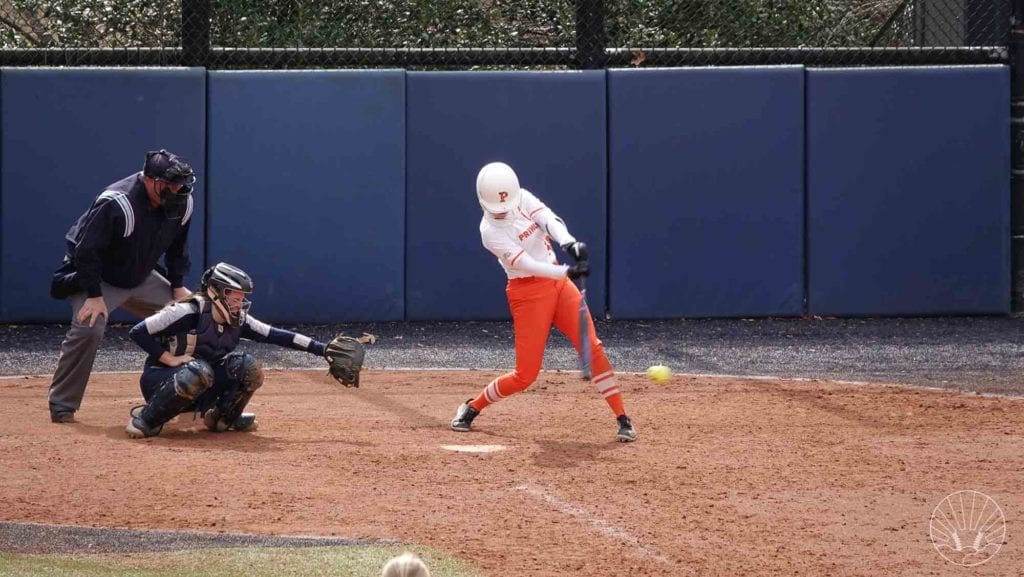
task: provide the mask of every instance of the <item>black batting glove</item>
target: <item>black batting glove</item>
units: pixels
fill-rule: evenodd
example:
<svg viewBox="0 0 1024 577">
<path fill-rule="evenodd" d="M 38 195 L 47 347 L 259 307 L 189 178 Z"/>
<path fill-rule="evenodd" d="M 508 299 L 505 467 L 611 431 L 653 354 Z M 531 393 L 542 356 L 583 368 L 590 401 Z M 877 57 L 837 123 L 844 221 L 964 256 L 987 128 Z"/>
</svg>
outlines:
<svg viewBox="0 0 1024 577">
<path fill-rule="evenodd" d="M 568 278 L 574 280 L 583 277 L 588 277 L 590 273 L 589 262 L 585 260 L 582 260 L 574 265 L 570 266 L 567 271 Z"/>
<path fill-rule="evenodd" d="M 562 246 L 563 250 L 577 262 L 588 260 L 588 252 L 586 244 L 579 241 L 563 244 Z"/>
</svg>

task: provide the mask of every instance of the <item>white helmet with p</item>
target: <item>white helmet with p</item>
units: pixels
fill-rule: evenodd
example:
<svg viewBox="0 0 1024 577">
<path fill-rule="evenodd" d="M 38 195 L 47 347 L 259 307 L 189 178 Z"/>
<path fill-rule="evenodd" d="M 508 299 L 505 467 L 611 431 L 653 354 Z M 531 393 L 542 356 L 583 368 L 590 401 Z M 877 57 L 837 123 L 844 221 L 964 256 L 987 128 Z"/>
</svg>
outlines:
<svg viewBox="0 0 1024 577">
<path fill-rule="evenodd" d="M 501 162 L 493 162 L 484 166 L 478 173 L 476 185 L 478 199 L 482 208 L 491 214 L 500 214 L 509 212 L 518 208 L 521 196 L 518 177 L 511 167 Z"/>
</svg>

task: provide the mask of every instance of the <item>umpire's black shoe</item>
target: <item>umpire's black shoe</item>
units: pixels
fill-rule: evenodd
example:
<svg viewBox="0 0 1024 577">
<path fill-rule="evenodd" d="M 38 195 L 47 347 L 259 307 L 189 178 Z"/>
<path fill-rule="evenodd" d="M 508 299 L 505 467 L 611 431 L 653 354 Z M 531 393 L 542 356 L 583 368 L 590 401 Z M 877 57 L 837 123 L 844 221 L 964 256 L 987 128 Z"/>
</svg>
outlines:
<svg viewBox="0 0 1024 577">
<path fill-rule="evenodd" d="M 636 440 L 636 432 L 629 417 L 625 415 L 617 417 L 619 425 L 617 436 L 618 441 L 623 442 L 631 442 Z"/>
<path fill-rule="evenodd" d="M 74 412 L 70 411 L 59 411 L 57 412 L 51 412 L 51 421 L 54 423 L 75 423 Z"/>
<path fill-rule="evenodd" d="M 459 432 L 467 432 L 471 430 L 471 423 L 479 413 L 478 410 L 469 405 L 470 399 L 460 405 L 454 418 L 451 423 L 451 430 Z"/>
</svg>

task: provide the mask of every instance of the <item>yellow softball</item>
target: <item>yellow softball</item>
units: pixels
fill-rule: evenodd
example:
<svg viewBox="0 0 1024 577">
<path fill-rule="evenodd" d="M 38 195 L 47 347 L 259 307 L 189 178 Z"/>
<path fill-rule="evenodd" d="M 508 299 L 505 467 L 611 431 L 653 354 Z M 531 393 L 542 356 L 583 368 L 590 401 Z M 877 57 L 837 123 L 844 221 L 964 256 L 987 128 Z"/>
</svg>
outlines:
<svg viewBox="0 0 1024 577">
<path fill-rule="evenodd" d="M 664 365 L 653 365 L 647 369 L 646 374 L 651 381 L 658 384 L 666 383 L 671 378 L 671 369 Z"/>
</svg>

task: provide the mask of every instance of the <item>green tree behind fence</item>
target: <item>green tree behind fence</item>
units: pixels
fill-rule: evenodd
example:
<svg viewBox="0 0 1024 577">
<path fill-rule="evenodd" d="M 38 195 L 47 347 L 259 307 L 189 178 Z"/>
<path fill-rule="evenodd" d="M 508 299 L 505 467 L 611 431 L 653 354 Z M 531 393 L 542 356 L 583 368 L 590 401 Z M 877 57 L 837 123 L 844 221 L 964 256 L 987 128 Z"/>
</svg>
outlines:
<svg viewBox="0 0 1024 577">
<path fill-rule="evenodd" d="M 932 49 L 931 54 L 954 53 L 965 47 L 1006 47 L 1010 25 L 1010 0 L 421 0 L 200 0 L 171 4 L 140 0 L 0 0 L 0 31 L 4 53 L 36 50 L 35 55 L 80 50 L 180 49 L 192 30 L 199 30 L 207 59 L 203 64 L 216 66 L 219 49 L 230 49 L 239 64 L 239 50 L 257 60 L 261 51 L 289 50 L 291 54 L 324 49 L 361 49 L 370 65 L 388 50 L 425 50 L 448 54 L 456 65 L 462 50 L 487 49 L 497 64 L 501 56 L 578 49 L 584 41 L 607 53 L 628 52 L 631 64 L 651 51 L 745 49 L 794 49 L 813 50 L 856 49 L 855 54 L 887 49 Z M 754 53 L 754 61 L 772 62 L 769 51 Z M 1005 53 L 989 52 L 989 60 L 1005 58 Z M 508 58 L 509 63 L 530 63 L 530 59 Z"/>
</svg>

